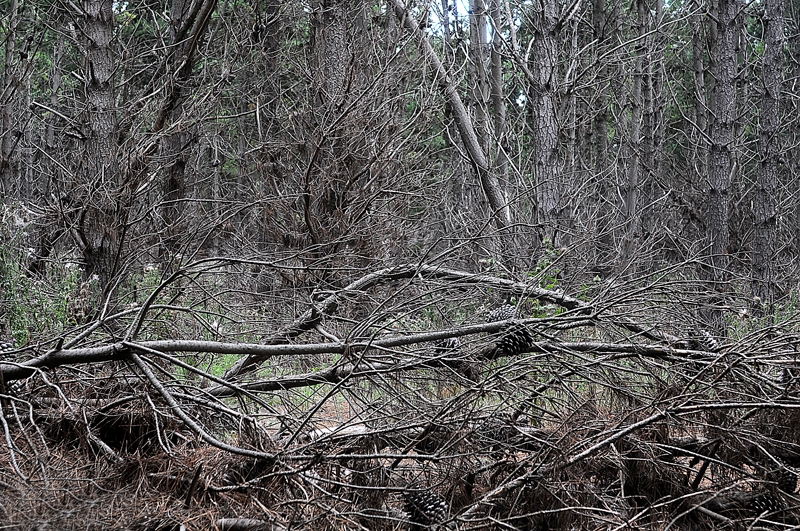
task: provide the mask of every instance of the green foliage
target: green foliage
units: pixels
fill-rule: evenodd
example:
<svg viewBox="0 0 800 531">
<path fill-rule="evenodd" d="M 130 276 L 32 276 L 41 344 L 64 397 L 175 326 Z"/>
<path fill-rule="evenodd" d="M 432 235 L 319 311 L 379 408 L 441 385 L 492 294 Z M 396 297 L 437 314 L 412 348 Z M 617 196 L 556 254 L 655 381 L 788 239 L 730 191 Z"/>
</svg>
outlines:
<svg viewBox="0 0 800 531">
<path fill-rule="evenodd" d="M 24 263 L 24 257 L 14 251 L 20 248 L 12 241 L 0 245 L 0 292 L 4 305 L 4 312 L 1 318 L 3 327 L 18 345 L 24 345 L 33 338 L 45 334 L 51 336 L 60 334 L 62 330 L 80 323 L 86 318 L 90 302 L 99 295 L 100 288 L 97 277 L 83 281 L 83 272 L 76 264 L 66 260 L 53 261 L 45 277 L 30 277 Z"/>
<path fill-rule="evenodd" d="M 532 278 L 538 278 L 541 287 L 550 290 L 554 290 L 558 289 L 561 270 L 557 263 L 563 252 L 561 249 L 556 249 L 550 241 L 546 239 L 542 245 L 543 251 L 533 271 L 528 272 L 528 276 Z"/>
</svg>

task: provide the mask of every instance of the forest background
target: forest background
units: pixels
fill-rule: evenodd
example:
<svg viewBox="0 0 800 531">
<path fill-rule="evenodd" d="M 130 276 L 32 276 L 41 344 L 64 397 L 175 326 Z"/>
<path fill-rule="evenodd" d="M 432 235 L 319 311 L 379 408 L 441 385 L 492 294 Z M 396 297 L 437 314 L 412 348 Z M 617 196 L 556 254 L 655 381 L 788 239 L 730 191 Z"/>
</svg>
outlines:
<svg viewBox="0 0 800 531">
<path fill-rule="evenodd" d="M 800 436 L 796 424 L 800 213 L 798 189 L 800 15 L 794 1 L 488 0 L 425 2 L 334 0 L 217 1 L 2 0 L 0 126 L 0 338 L 5 341 L 0 383 L 6 453 L 0 456 L 9 525 L 73 527 L 75 511 L 89 511 L 89 527 L 158 529 L 239 526 L 366 528 L 442 525 L 461 529 L 734 527 L 742 518 L 797 526 L 796 467 L 800 465 Z M 76 500 L 56 494 L 80 484 L 84 491 Z"/>
</svg>

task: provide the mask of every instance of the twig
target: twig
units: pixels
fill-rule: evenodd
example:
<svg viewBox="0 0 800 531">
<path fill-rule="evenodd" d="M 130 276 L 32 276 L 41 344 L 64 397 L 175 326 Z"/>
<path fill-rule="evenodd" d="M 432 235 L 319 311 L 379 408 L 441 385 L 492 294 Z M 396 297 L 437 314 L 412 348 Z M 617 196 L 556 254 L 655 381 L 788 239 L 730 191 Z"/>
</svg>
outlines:
<svg viewBox="0 0 800 531">
<path fill-rule="evenodd" d="M 218 440 L 206 432 L 201 426 L 185 413 L 171 394 L 161 383 L 142 358 L 138 354 L 131 353 L 130 358 L 142 372 L 150 383 L 159 393 L 173 411 L 187 427 L 197 434 L 200 438 L 213 446 L 225 451 L 235 454 L 266 460 L 273 463 L 277 457 L 273 454 L 255 451 L 233 446 Z"/>
</svg>

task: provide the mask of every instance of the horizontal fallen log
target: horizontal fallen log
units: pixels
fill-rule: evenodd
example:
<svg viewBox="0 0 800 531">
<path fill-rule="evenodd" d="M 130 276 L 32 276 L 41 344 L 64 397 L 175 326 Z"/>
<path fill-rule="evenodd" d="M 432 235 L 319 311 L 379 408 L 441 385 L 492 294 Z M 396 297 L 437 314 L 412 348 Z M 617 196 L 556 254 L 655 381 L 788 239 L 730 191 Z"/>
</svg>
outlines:
<svg viewBox="0 0 800 531">
<path fill-rule="evenodd" d="M 21 363 L 0 360 L 0 373 L 6 382 L 27 378 L 39 369 L 50 369 L 63 366 L 124 360 L 137 351 L 137 346 L 160 352 L 185 352 L 269 357 L 274 356 L 296 356 L 314 354 L 351 354 L 377 349 L 389 349 L 485 332 L 496 332 L 506 326 L 506 322 L 496 322 L 453 329 L 370 340 L 287 345 L 267 345 L 255 343 L 234 343 L 188 340 L 160 340 L 135 343 L 120 342 L 104 346 L 54 351 Z M 533 343 L 525 353 L 563 353 L 574 352 L 594 354 L 639 356 L 670 361 L 680 361 L 690 359 L 698 362 L 718 360 L 719 355 L 700 351 L 674 348 L 668 345 L 607 343 L 599 342 L 563 342 L 546 341 Z M 275 385 L 261 390 L 280 389 L 287 385 L 291 387 L 339 381 L 345 372 L 365 372 L 360 369 L 344 370 L 338 365 L 311 376 L 301 375 L 275 380 Z M 496 357 L 491 344 L 471 354 L 477 359 L 491 359 Z M 407 370 L 416 366 L 406 361 L 392 364 L 395 370 Z M 390 370 L 390 366 L 384 362 L 377 361 L 372 363 L 379 363 L 381 371 Z M 740 354 L 729 350 L 725 355 L 741 358 Z M 418 360 L 418 367 L 426 363 L 418 356 L 409 360 Z M 536 318 L 518 322 L 528 324 L 535 324 Z M 373 372 L 375 368 L 369 368 L 366 372 Z"/>
</svg>

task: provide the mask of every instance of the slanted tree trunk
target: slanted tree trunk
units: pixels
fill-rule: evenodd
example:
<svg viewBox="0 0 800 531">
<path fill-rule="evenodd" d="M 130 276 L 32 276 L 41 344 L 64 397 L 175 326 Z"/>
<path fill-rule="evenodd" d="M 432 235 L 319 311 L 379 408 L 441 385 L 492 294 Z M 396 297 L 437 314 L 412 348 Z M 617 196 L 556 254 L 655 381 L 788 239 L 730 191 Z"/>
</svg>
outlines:
<svg viewBox="0 0 800 531">
<path fill-rule="evenodd" d="M 168 122 L 174 125 L 183 120 L 184 106 L 187 97 L 185 86 L 192 73 L 198 42 L 207 29 L 210 16 L 216 4 L 216 0 L 205 0 L 201 2 L 187 2 L 187 0 L 173 0 L 170 8 L 169 53 L 166 61 L 169 91 L 161 112 L 163 119 L 157 120 L 156 127 L 163 128 Z M 190 133 L 185 127 L 177 127 L 164 139 L 162 148 L 167 162 L 163 172 L 163 201 L 161 211 L 164 228 L 164 250 L 174 254 L 178 249 L 178 238 L 187 228 L 182 222 L 184 209 L 182 204 L 185 194 L 185 171 L 187 163 Z"/>
<path fill-rule="evenodd" d="M 766 0 L 764 18 L 765 26 L 765 47 L 762 63 L 762 77 L 764 90 L 761 100 L 759 127 L 759 166 L 752 204 L 754 225 L 753 244 L 751 263 L 751 275 L 754 313 L 759 317 L 765 313 L 772 314 L 774 302 L 774 285 L 773 262 L 776 225 L 776 194 L 779 161 L 781 154 L 780 129 L 780 97 L 783 74 L 782 52 L 784 39 L 784 27 L 783 20 L 785 5 L 784 0 Z"/>
<path fill-rule="evenodd" d="M 706 240 L 709 287 L 715 294 L 709 302 L 704 318 L 717 334 L 725 333 L 721 305 L 721 293 L 725 290 L 726 270 L 728 263 L 727 251 L 729 236 L 729 194 L 733 170 L 733 159 L 734 123 L 736 116 L 736 85 L 737 63 L 736 50 L 738 35 L 738 14 L 739 4 L 737 0 L 719 0 L 716 27 L 716 36 L 712 50 L 712 69 L 715 82 L 711 97 L 711 114 L 713 118 L 710 131 L 709 171 L 706 210 L 707 215 Z"/>
<path fill-rule="evenodd" d="M 491 170 L 486 155 L 479 142 L 470 117 L 457 90 L 456 85 L 436 54 L 427 37 L 411 14 L 406 12 L 405 4 L 400 0 L 390 0 L 398 17 L 403 21 L 406 28 L 418 43 L 426 60 L 430 62 L 432 68 L 430 69 L 437 80 L 447 102 L 450 106 L 464 147 L 477 174 L 483 191 L 494 214 L 493 218 L 498 228 L 504 231 L 512 223 L 511 210 L 501 189 L 496 175 Z"/>
</svg>

